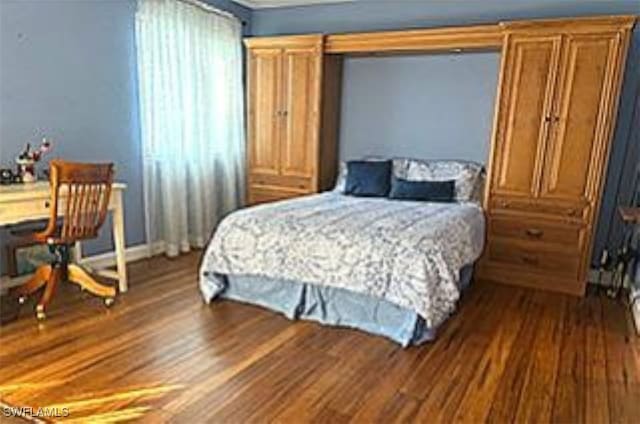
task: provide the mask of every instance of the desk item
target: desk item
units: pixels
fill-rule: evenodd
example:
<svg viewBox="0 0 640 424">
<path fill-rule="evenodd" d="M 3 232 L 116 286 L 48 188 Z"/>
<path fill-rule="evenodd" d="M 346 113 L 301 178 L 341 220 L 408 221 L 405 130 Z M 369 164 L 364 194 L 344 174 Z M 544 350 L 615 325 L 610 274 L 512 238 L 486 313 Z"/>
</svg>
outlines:
<svg viewBox="0 0 640 424">
<path fill-rule="evenodd" d="M 49 182 L 42 181 L 31 184 L 0 185 L 0 226 L 6 226 L 30 221 L 46 219 L 50 218 L 51 190 Z M 123 195 L 126 185 L 121 183 L 113 183 L 111 195 L 107 209 L 113 214 L 113 234 L 116 262 L 117 266 L 115 271 L 105 269 L 95 270 L 96 274 L 119 280 L 119 292 L 126 292 L 128 288 L 125 255 L 124 221 L 123 216 Z M 83 263 L 81 242 L 77 242 L 74 251 L 74 258 L 76 263 Z M 1 278 L 3 287 L 15 286 L 21 280 Z M 63 200 L 67 195 L 66 191 L 61 191 L 60 196 Z M 65 209 L 58 209 L 59 217 Z"/>
<path fill-rule="evenodd" d="M 70 263 L 70 250 L 72 245 L 81 240 L 95 239 L 106 218 L 113 183 L 113 164 L 91 164 L 51 161 L 51 197 L 49 221 L 45 229 L 31 234 L 30 239 L 43 244 L 47 244 L 54 257 L 49 265 L 42 265 L 38 267 L 32 278 L 15 290 L 21 302 L 24 302 L 25 297 L 44 287 L 44 291 L 38 303 L 36 310 L 37 319 L 41 320 L 46 317 L 45 312 L 60 282 L 67 281 L 77 284 L 89 292 L 104 299 L 105 305 L 110 306 L 113 302 L 116 292 L 114 287 L 100 284 L 78 265 Z M 67 193 L 63 199 L 60 195 L 63 191 Z M 58 211 L 63 213 L 60 221 Z"/>
<path fill-rule="evenodd" d="M 7 168 L 4 168 L 0 169 L 0 184 L 5 185 L 13 183 L 14 176 L 12 170 Z"/>
<path fill-rule="evenodd" d="M 21 182 L 26 183 L 32 183 L 37 180 L 37 176 L 35 166 L 42 156 L 51 150 L 51 143 L 44 137 L 41 144 L 38 149 L 32 150 L 30 142 L 26 144 L 25 148 L 16 159 L 16 163 L 18 167 L 18 174 L 21 178 Z"/>
</svg>

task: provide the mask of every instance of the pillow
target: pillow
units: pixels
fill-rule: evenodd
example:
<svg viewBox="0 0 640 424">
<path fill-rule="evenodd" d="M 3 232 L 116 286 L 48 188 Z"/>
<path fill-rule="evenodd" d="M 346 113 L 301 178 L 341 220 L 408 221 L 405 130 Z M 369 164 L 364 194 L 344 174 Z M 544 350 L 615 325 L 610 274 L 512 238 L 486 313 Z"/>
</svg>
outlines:
<svg viewBox="0 0 640 424">
<path fill-rule="evenodd" d="M 347 161 L 340 161 L 338 173 L 333 191 L 339 193 L 345 193 L 346 181 L 348 172 L 347 171 Z M 406 178 L 406 159 L 392 159 L 392 175 L 401 178 Z M 361 161 L 384 161 L 388 160 L 377 156 L 365 156 Z"/>
<path fill-rule="evenodd" d="M 455 200 L 460 202 L 465 201 L 480 202 L 482 195 L 482 189 L 484 174 L 484 167 L 480 164 L 474 162 L 458 160 L 418 160 L 410 159 L 407 164 L 406 173 L 406 179 L 412 181 L 444 181 L 455 180 Z"/>
<path fill-rule="evenodd" d="M 392 162 L 388 160 L 384 161 L 351 161 L 347 162 L 347 172 L 345 188 L 345 194 L 357 196 L 386 197 L 390 189 L 390 182 L 392 166 Z"/>
<path fill-rule="evenodd" d="M 392 180 L 389 198 L 394 199 L 439 202 L 451 202 L 455 201 L 455 180 L 437 181 L 410 181 L 403 179 L 394 177 Z"/>
</svg>

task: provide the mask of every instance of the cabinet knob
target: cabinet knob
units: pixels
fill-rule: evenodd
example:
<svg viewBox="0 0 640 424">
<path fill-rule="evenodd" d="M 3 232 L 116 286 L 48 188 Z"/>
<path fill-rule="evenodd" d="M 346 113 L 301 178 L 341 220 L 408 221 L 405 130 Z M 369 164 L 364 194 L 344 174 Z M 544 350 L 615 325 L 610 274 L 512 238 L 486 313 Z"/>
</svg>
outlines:
<svg viewBox="0 0 640 424">
<path fill-rule="evenodd" d="M 545 122 L 551 122 L 551 120 L 552 120 L 550 116 L 546 116 L 544 119 Z"/>
<path fill-rule="evenodd" d="M 45 201 L 44 203 L 44 207 L 47 208 L 51 207 L 50 206 L 50 202 L 49 201 Z"/>
<path fill-rule="evenodd" d="M 577 215 L 578 211 L 575 208 L 571 208 L 567 210 L 567 215 L 572 217 Z"/>
<path fill-rule="evenodd" d="M 523 255 L 521 258 L 524 263 L 532 265 L 538 265 L 539 262 L 537 257 L 530 256 L 526 255 Z"/>
<path fill-rule="evenodd" d="M 542 237 L 543 233 L 543 231 L 539 229 L 535 228 L 530 228 L 525 230 L 526 233 L 529 237 L 538 238 Z"/>
</svg>

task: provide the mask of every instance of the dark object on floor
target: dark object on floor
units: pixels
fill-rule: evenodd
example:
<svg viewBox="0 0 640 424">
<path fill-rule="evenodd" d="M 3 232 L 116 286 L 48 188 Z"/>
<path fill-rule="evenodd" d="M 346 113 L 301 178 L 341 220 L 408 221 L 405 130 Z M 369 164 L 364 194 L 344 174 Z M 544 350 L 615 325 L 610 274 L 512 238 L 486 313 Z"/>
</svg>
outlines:
<svg viewBox="0 0 640 424">
<path fill-rule="evenodd" d="M 0 295 L 0 325 L 4 325 L 8 323 L 16 320 L 19 314 L 20 306 L 17 298 L 8 294 L 3 294 L 5 295 Z"/>
</svg>

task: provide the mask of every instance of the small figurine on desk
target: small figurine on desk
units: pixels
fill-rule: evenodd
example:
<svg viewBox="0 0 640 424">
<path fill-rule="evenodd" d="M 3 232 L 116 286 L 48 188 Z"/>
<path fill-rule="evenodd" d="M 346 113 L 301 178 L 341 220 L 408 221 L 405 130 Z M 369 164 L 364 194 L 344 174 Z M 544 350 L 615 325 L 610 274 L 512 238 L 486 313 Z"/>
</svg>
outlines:
<svg viewBox="0 0 640 424">
<path fill-rule="evenodd" d="M 36 181 L 36 175 L 35 166 L 42 156 L 51 150 L 51 143 L 44 137 L 39 148 L 34 150 L 31 149 L 31 144 L 27 143 L 24 150 L 16 159 L 16 163 L 18 166 L 18 173 L 23 183 L 31 183 Z"/>
</svg>

